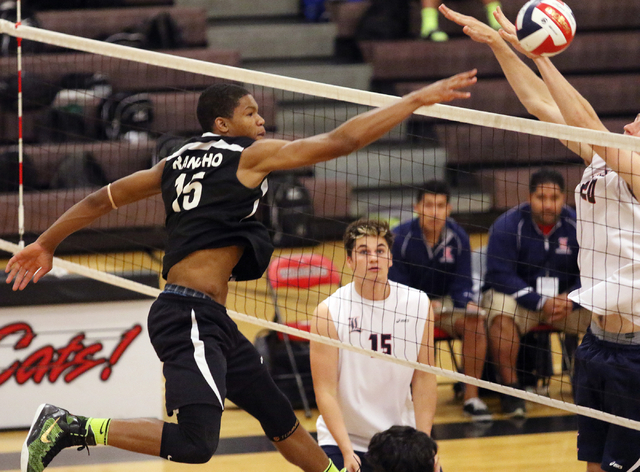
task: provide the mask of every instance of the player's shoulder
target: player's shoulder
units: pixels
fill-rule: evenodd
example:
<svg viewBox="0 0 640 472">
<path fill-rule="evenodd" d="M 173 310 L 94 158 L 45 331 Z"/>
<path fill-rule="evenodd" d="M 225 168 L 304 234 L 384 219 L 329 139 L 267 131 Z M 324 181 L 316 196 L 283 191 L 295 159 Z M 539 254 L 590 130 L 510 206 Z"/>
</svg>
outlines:
<svg viewBox="0 0 640 472">
<path fill-rule="evenodd" d="M 415 232 L 419 227 L 419 222 L 417 218 L 413 219 L 402 222 L 393 228 L 392 227 L 392 232 L 394 235 L 394 241 L 396 244 L 402 241 L 409 236 Z"/>
<path fill-rule="evenodd" d="M 446 223 L 448 229 L 454 233 L 459 238 L 463 241 L 468 241 L 469 237 L 467 233 L 462 226 L 458 224 L 455 220 L 451 218 L 447 218 Z"/>
<path fill-rule="evenodd" d="M 530 205 L 527 203 L 523 203 L 511 208 L 499 216 L 495 221 L 492 226 L 494 229 L 505 230 L 505 228 L 515 228 L 523 219 L 530 218 Z"/>
<path fill-rule="evenodd" d="M 391 288 L 396 294 L 399 299 L 403 298 L 419 300 L 428 300 L 428 296 L 424 291 L 393 281 L 389 280 L 388 282 Z"/>
</svg>

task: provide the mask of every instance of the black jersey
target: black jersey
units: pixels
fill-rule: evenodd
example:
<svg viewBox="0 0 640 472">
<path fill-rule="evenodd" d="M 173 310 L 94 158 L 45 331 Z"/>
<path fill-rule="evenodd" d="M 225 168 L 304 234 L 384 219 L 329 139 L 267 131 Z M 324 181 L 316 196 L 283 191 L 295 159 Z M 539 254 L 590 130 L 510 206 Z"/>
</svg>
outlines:
<svg viewBox="0 0 640 472">
<path fill-rule="evenodd" d="M 240 183 L 236 175 L 242 151 L 253 143 L 252 139 L 244 137 L 229 138 L 206 132 L 202 137 L 193 138 L 187 142 L 175 153 L 166 159 L 162 179 L 162 193 L 166 214 L 166 226 L 168 234 L 168 242 L 163 265 L 163 277 L 166 278 L 171 267 L 193 252 L 200 250 L 231 246 L 245 246 L 243 254 L 231 275 L 236 280 L 249 280 L 260 278 L 268 266 L 273 249 L 269 235 L 264 225 L 254 218 L 261 197 L 267 192 L 267 178 L 258 187 L 251 189 Z"/>
</svg>

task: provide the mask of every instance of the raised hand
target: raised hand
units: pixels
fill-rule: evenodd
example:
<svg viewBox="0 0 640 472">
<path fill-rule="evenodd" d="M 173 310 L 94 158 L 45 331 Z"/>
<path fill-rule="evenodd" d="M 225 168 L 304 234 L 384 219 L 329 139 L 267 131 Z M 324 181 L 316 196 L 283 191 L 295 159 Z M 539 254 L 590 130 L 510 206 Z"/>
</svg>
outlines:
<svg viewBox="0 0 640 472">
<path fill-rule="evenodd" d="M 445 5 L 441 3 L 439 10 L 445 17 L 463 27 L 463 32 L 469 36 L 473 40 L 480 43 L 490 44 L 500 40 L 500 34 L 490 26 L 473 17 L 459 13 L 449 8 Z M 504 15 L 501 16 L 508 22 L 504 16 Z M 498 19 L 497 15 L 494 16 Z"/>
<path fill-rule="evenodd" d="M 459 90 L 469 86 L 475 84 L 477 80 L 476 76 L 477 70 L 473 70 L 457 74 L 451 77 L 433 83 L 419 90 L 413 92 L 425 106 L 437 103 L 446 102 L 460 98 L 469 98 L 471 93 Z"/>
<path fill-rule="evenodd" d="M 29 245 L 14 255 L 9 261 L 4 271 L 9 274 L 6 280 L 8 284 L 14 281 L 12 289 L 15 291 L 24 289 L 30 281 L 37 282 L 47 273 L 52 269 L 53 263 L 53 253 L 43 248 L 38 242 Z"/>
<path fill-rule="evenodd" d="M 494 13 L 494 16 L 501 26 L 502 27 L 499 31 L 500 36 L 512 46 L 516 50 L 522 54 L 532 59 L 540 57 L 523 49 L 517 37 L 515 25 L 506 18 L 500 7 L 498 7 Z"/>
</svg>

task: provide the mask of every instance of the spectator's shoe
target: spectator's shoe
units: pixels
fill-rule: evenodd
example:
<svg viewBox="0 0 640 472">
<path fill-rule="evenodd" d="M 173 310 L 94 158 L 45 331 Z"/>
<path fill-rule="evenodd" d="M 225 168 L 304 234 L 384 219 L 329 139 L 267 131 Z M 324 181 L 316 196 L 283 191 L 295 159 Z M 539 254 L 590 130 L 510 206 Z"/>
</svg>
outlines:
<svg viewBox="0 0 640 472">
<path fill-rule="evenodd" d="M 87 418 L 83 417 L 70 415 L 68 411 L 49 404 L 41 404 L 36 413 L 33 422 L 23 446 L 21 456 L 21 472 L 42 472 L 56 455 L 64 448 L 75 446 L 80 446 L 77 450 L 81 450 L 90 445 L 95 445 L 95 439 L 93 433 L 86 428 Z"/>
<path fill-rule="evenodd" d="M 471 418 L 475 422 L 488 422 L 493 420 L 492 414 L 489 411 L 486 405 L 482 400 L 477 397 L 475 397 L 465 401 L 463 408 L 463 412 L 466 417 Z"/>
<path fill-rule="evenodd" d="M 448 41 L 449 37 L 448 36 L 445 32 L 438 29 L 434 29 L 426 34 L 421 34 L 421 39 L 425 40 L 429 40 L 435 42 L 444 42 Z"/>
<path fill-rule="evenodd" d="M 501 397 L 501 402 L 502 412 L 505 416 L 509 417 L 518 418 L 524 418 L 526 413 L 526 409 L 525 400 L 515 397 L 509 395 L 503 394 Z"/>
</svg>

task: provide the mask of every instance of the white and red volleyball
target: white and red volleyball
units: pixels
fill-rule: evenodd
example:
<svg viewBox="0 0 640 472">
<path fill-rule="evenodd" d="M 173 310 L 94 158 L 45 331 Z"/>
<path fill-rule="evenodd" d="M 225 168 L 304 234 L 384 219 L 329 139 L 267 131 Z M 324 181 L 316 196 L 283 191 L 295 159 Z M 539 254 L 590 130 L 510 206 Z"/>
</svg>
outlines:
<svg viewBox="0 0 640 472">
<path fill-rule="evenodd" d="M 517 36 L 521 45 L 525 50 L 537 55 L 548 56 L 553 56 L 563 51 L 570 43 L 574 37 L 576 30 L 576 23 L 574 15 L 568 5 L 560 0 L 530 0 L 520 10 L 516 20 Z"/>
</svg>

